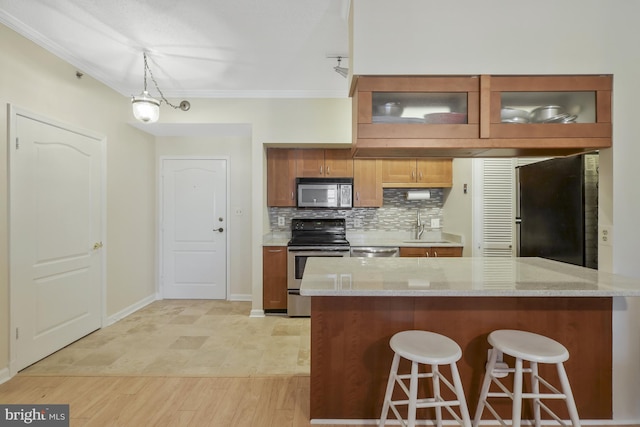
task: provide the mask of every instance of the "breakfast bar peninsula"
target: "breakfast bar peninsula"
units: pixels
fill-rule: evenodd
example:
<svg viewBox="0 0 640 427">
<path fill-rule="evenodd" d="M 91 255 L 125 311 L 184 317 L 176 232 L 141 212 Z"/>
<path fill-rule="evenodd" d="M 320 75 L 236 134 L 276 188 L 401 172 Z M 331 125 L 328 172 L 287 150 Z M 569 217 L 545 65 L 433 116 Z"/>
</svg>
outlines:
<svg viewBox="0 0 640 427">
<path fill-rule="evenodd" d="M 581 419 L 612 419 L 612 299 L 616 296 L 640 296 L 640 281 L 568 264 L 539 258 L 465 258 L 308 258 L 301 286 L 301 294 L 311 296 L 311 373 L 310 414 L 312 420 L 373 420 L 379 417 L 392 356 L 388 341 L 395 332 L 414 329 L 427 330 L 448 336 L 461 346 L 464 355 L 458 364 L 471 414 L 475 411 L 488 351 L 487 335 L 495 329 L 521 329 L 549 336 L 565 345 L 571 356 L 565 364 Z M 554 381 L 556 372 L 543 365 L 539 372 Z M 567 419 L 566 409 L 552 401 L 549 406 Z M 498 412 L 509 417 L 509 407 L 497 405 Z"/>
</svg>

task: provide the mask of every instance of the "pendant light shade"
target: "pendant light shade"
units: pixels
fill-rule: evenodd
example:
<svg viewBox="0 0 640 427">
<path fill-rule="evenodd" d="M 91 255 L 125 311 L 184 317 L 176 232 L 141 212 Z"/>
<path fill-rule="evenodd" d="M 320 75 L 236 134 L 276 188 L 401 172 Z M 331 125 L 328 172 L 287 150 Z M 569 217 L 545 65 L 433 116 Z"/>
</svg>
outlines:
<svg viewBox="0 0 640 427">
<path fill-rule="evenodd" d="M 132 97 L 133 116 L 138 120 L 145 123 L 155 123 L 159 118 L 159 113 L 160 101 L 157 100 L 149 95 L 149 93 L 145 90 L 140 95 Z"/>
<path fill-rule="evenodd" d="M 144 88 L 142 93 L 137 96 L 132 96 L 131 103 L 132 101 L 133 114 L 136 119 L 144 123 L 155 123 L 159 120 L 160 106 L 161 102 L 163 102 L 175 109 L 180 109 L 187 112 L 190 108 L 190 103 L 184 99 L 179 105 L 174 105 L 166 99 L 159 87 L 148 64 L 146 52 L 143 52 L 144 72 Z M 147 72 L 148 72 L 155 87 L 160 95 L 161 99 L 159 100 L 151 96 L 147 90 Z"/>
</svg>

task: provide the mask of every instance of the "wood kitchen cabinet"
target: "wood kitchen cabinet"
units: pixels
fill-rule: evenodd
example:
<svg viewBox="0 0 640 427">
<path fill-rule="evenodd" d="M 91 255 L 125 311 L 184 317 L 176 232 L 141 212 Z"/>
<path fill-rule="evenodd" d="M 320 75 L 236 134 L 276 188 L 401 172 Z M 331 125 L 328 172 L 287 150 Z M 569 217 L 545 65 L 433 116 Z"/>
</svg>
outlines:
<svg viewBox="0 0 640 427">
<path fill-rule="evenodd" d="M 462 247 L 443 247 L 400 247 L 400 256 L 403 257 L 461 257 L 463 249 Z"/>
<path fill-rule="evenodd" d="M 296 152 L 296 168 L 298 177 L 353 177 L 353 160 L 350 149 L 298 149 Z"/>
<path fill-rule="evenodd" d="M 351 94 L 354 107 L 353 134 L 354 158 L 425 157 L 502 157 L 527 156 L 564 156 L 611 147 L 612 141 L 612 75 L 523 75 L 515 76 L 481 75 L 472 76 L 355 76 Z M 566 116 L 555 115 L 547 120 L 528 120 L 534 109 L 558 105 Z M 526 120 L 511 120 L 503 109 L 526 111 Z"/>
<path fill-rule="evenodd" d="M 612 126 L 611 104 L 612 100 L 612 76 L 601 75 L 559 76 L 482 76 L 484 91 L 482 97 L 483 103 L 481 121 L 481 137 L 493 140 L 500 145 L 511 146 L 517 148 L 511 150 L 511 154 L 518 155 L 517 147 L 529 147 L 536 144 L 568 151 L 581 147 L 606 148 L 611 146 Z M 526 120 L 515 120 L 505 114 L 515 112 L 530 113 Z"/>
<path fill-rule="evenodd" d="M 263 307 L 266 312 L 286 312 L 287 308 L 287 247 L 281 246 L 265 246 L 263 249 Z"/>
<path fill-rule="evenodd" d="M 292 207 L 296 205 L 295 191 L 296 167 L 296 150 L 289 149 L 269 148 L 267 151 L 267 206 Z"/>
<path fill-rule="evenodd" d="M 353 163 L 354 173 L 354 207 L 381 207 L 383 203 L 382 164 L 383 160 L 379 159 L 354 159 Z"/>
<path fill-rule="evenodd" d="M 452 159 L 384 159 L 382 162 L 382 181 L 384 187 L 404 187 L 413 188 L 438 187 L 447 188 L 452 186 Z"/>
<path fill-rule="evenodd" d="M 430 148 L 432 154 L 439 148 L 459 145 L 460 141 L 469 141 L 479 136 L 480 105 L 480 79 L 475 76 L 357 76 L 352 91 L 354 114 L 353 133 L 354 153 L 355 157 L 425 157 L 424 148 Z M 402 111 L 393 111 L 394 107 Z M 389 113 L 389 105 L 392 109 Z"/>
</svg>

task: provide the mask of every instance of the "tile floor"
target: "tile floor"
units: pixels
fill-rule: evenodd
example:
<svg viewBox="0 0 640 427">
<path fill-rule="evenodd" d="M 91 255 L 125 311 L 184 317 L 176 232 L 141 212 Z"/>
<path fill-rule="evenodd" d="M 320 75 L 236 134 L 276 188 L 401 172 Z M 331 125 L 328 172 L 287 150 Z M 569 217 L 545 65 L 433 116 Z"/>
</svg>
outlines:
<svg viewBox="0 0 640 427">
<path fill-rule="evenodd" d="M 212 376 L 309 375 L 310 349 L 310 320 L 306 318 L 289 318 L 285 316 L 267 316 L 263 318 L 250 318 L 251 303 L 208 300 L 161 300 L 151 304 L 110 326 L 97 331 L 73 343 L 22 371 L 21 375 L 111 375 Z"/>
</svg>

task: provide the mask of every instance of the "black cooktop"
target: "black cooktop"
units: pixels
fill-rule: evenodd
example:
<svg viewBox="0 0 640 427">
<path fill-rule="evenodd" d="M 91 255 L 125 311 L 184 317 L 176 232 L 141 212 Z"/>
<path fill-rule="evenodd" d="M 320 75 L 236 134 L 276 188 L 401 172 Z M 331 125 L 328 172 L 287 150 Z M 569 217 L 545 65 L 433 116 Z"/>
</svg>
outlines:
<svg viewBox="0 0 640 427">
<path fill-rule="evenodd" d="M 300 218 L 298 219 L 292 219 L 291 228 L 292 237 L 288 244 L 290 246 L 350 246 L 346 238 L 346 222 L 344 218 L 316 219 Z"/>
</svg>

